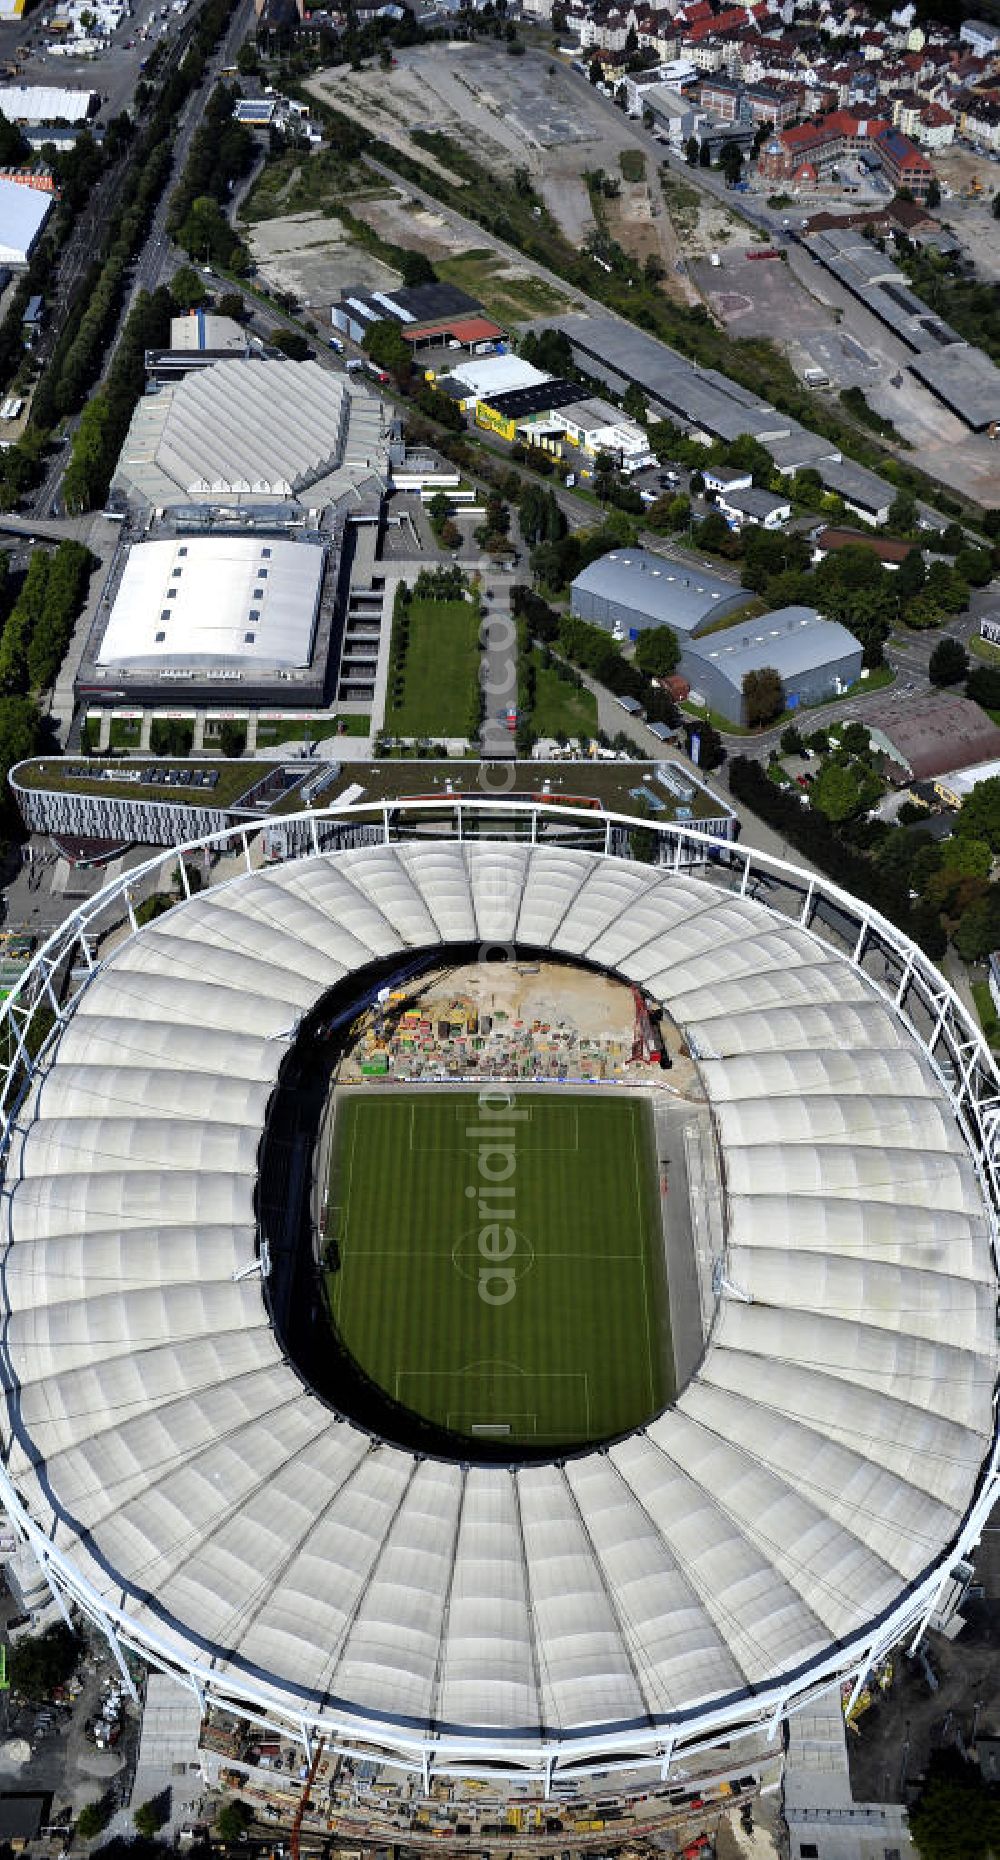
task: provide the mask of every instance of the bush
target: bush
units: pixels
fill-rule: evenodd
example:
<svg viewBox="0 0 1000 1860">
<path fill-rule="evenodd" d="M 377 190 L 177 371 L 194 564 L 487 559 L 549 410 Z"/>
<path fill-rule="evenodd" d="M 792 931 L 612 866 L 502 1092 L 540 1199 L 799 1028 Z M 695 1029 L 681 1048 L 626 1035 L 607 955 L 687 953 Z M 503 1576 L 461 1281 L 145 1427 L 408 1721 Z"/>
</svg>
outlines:
<svg viewBox="0 0 1000 1860">
<path fill-rule="evenodd" d="M 237 1799 L 223 1803 L 216 1818 L 215 1831 L 220 1841 L 226 1844 L 237 1842 L 247 1833 L 253 1822 L 253 1814 L 248 1805 L 241 1800 Z"/>
<path fill-rule="evenodd" d="M 63 1623 L 58 1623 L 40 1635 L 21 1640 L 10 1650 L 9 1677 L 13 1689 L 31 1699 L 45 1698 L 70 1678 L 81 1655 L 82 1645 L 77 1635 Z"/>
<path fill-rule="evenodd" d="M 247 737 L 247 725 L 234 721 L 224 721 L 221 727 L 220 738 L 220 746 L 224 757 L 235 759 L 241 757 L 246 749 Z"/>
<path fill-rule="evenodd" d="M 152 724 L 150 736 L 150 745 L 153 755 L 181 757 L 189 755 L 193 744 L 194 724 L 183 720 L 155 718 Z"/>
<path fill-rule="evenodd" d="M 85 1840 L 93 1840 L 103 1832 L 110 1822 L 113 1810 L 111 1802 L 108 1796 L 84 1805 L 77 1818 L 76 1831 L 79 1838 Z"/>
</svg>

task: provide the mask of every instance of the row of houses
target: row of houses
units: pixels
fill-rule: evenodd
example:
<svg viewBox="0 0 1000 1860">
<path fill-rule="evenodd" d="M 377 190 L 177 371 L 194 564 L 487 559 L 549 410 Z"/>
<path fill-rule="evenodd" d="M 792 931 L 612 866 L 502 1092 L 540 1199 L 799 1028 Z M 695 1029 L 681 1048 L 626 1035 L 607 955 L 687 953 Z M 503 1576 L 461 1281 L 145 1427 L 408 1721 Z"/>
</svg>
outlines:
<svg viewBox="0 0 1000 1860">
<path fill-rule="evenodd" d="M 586 52 L 600 59 L 608 83 L 625 89 L 630 111 L 663 103 L 655 85 L 675 88 L 665 74 L 644 85 L 634 69 L 636 52 L 660 72 L 684 66 L 690 74 L 681 91 L 686 103 L 724 124 L 742 117 L 783 130 L 795 119 L 812 119 L 847 110 L 861 120 L 877 119 L 884 129 L 897 131 L 928 157 L 961 136 L 990 151 L 1000 142 L 1000 42 L 989 22 L 966 21 L 958 34 L 944 26 L 918 22 L 910 4 L 896 10 L 887 21 L 877 18 L 863 6 L 843 6 L 835 0 L 744 0 L 735 5 L 695 0 L 679 7 L 674 0 L 576 0 L 566 11 L 567 34 Z M 922 170 L 899 145 L 885 153 L 885 170 L 893 185 L 910 187 Z M 522 0 L 524 12 L 549 18 L 552 0 Z"/>
</svg>

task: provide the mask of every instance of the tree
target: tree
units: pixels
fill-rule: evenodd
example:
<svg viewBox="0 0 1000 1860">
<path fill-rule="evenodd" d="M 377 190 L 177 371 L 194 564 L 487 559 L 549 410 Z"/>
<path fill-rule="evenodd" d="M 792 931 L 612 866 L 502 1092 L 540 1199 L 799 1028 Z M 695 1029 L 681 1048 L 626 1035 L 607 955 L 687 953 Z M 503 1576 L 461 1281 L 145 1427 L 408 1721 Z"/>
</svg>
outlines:
<svg viewBox="0 0 1000 1860">
<path fill-rule="evenodd" d="M 178 268 L 171 281 L 170 288 L 171 295 L 179 311 L 184 312 L 198 307 L 205 303 L 208 292 L 203 280 L 197 271 L 190 265 L 183 265 Z"/>
<path fill-rule="evenodd" d="M 145 1801 L 134 1811 L 133 1818 L 136 1831 L 143 1839 L 153 1840 L 167 1818 L 162 1797 Z"/>
<path fill-rule="evenodd" d="M 939 640 L 930 657 L 928 672 L 930 683 L 939 686 L 948 686 L 966 680 L 969 668 L 969 655 L 963 643 L 947 634 Z"/>
<path fill-rule="evenodd" d="M 272 339 L 273 346 L 294 361 L 304 361 L 310 357 L 311 351 L 308 340 L 301 331 L 285 327 L 277 329 Z"/>
<path fill-rule="evenodd" d="M 742 172 L 743 162 L 743 156 L 738 146 L 733 142 L 727 142 L 723 147 L 719 160 L 719 166 L 730 186 L 739 181 Z"/>
<path fill-rule="evenodd" d="M 954 933 L 955 947 L 965 961 L 983 961 L 1000 946 L 1000 887 L 993 885 L 968 905 L 962 914 Z M 956 1860 L 967 1860 L 973 1849 L 964 1846 L 959 1857 L 958 1850 L 949 1850 L 956 1853 Z M 998 1830 L 998 1841 L 992 1844 L 995 1851 L 1000 1849 L 1000 1830 Z"/>
<path fill-rule="evenodd" d="M 810 804 L 832 822 L 840 822 L 848 819 L 860 810 L 862 795 L 860 783 L 853 767 L 832 759 L 826 762 L 817 775 L 810 791 Z"/>
<path fill-rule="evenodd" d="M 698 159 L 700 167 L 709 168 L 711 164 L 711 151 L 709 143 L 706 139 L 699 144 L 699 155 Z"/>
<path fill-rule="evenodd" d="M 81 1809 L 77 1818 L 76 1829 L 77 1835 L 84 1840 L 93 1840 L 102 1833 L 110 1821 L 113 1810 L 110 1799 L 105 1797 L 87 1804 Z"/>
<path fill-rule="evenodd" d="M 215 1831 L 219 1839 L 227 1845 L 237 1842 L 247 1833 L 253 1822 L 253 1814 L 248 1804 L 239 1799 L 224 1802 L 217 1815 L 215 1825 Z"/>
<path fill-rule="evenodd" d="M 923 591 L 926 580 L 926 567 L 922 553 L 917 547 L 907 553 L 895 574 L 894 590 L 901 605 Z"/>
<path fill-rule="evenodd" d="M 978 665 L 969 673 L 966 689 L 966 695 L 987 710 L 1000 709 L 1000 668 L 986 665 Z"/>
<path fill-rule="evenodd" d="M 729 526 L 721 513 L 713 510 L 708 513 L 698 526 L 696 535 L 699 545 L 707 551 L 717 554 L 729 542 L 730 536 Z"/>
<path fill-rule="evenodd" d="M 223 756 L 229 759 L 236 759 L 242 756 L 246 748 L 247 736 L 247 725 L 234 720 L 223 721 L 220 733 L 220 745 Z"/>
<path fill-rule="evenodd" d="M 429 258 L 421 251 L 405 249 L 400 260 L 400 268 L 405 286 L 409 287 L 437 282 L 437 273 Z"/>
<path fill-rule="evenodd" d="M 1000 850 L 1000 778 L 994 777 L 978 783 L 964 799 L 956 823 L 956 833 L 985 841 L 994 853 Z"/>
<path fill-rule="evenodd" d="M 771 666 L 748 671 L 744 676 L 742 683 L 743 705 L 747 724 L 750 728 L 766 726 L 785 710 L 785 692 L 780 674 Z"/>
<path fill-rule="evenodd" d="M 903 535 L 910 535 L 917 528 L 917 515 L 915 499 L 911 493 L 901 490 L 897 494 L 889 508 L 887 523 L 888 528 Z"/>
<path fill-rule="evenodd" d="M 780 739 L 780 748 L 783 755 L 801 755 L 804 745 L 801 733 L 795 724 L 790 724 L 782 732 Z"/>
<path fill-rule="evenodd" d="M 260 67 L 259 53 L 253 40 L 247 38 L 240 47 L 237 56 L 237 68 L 240 75 L 251 76 L 256 74 Z"/>
<path fill-rule="evenodd" d="M 699 164 L 700 146 L 697 137 L 692 134 L 688 139 L 685 146 L 685 158 L 688 165 L 694 167 Z"/>
<path fill-rule="evenodd" d="M 977 587 L 985 586 L 992 578 L 993 566 L 991 554 L 988 549 L 966 546 L 959 549 L 955 556 L 954 565 L 957 575 L 967 582 Z"/>
<path fill-rule="evenodd" d="M 987 1855 L 1000 1849 L 1000 1801 L 985 1782 L 977 1765 L 963 1760 L 954 1749 L 933 1754 L 921 1791 L 909 1814 L 909 1831 L 922 1860 L 986 1860 Z"/>
<path fill-rule="evenodd" d="M 640 630 L 635 649 L 635 663 L 649 676 L 668 677 L 675 669 L 680 659 L 680 647 L 675 633 L 666 625 Z"/>
<path fill-rule="evenodd" d="M 82 1651 L 80 1639 L 63 1623 L 58 1623 L 46 1630 L 43 1634 L 23 1639 L 12 1647 L 9 1660 L 9 1676 L 12 1688 L 27 1698 L 34 1700 L 45 1698 L 72 1676 Z"/>
<path fill-rule="evenodd" d="M 967 607 L 969 599 L 969 586 L 956 568 L 943 561 L 934 561 L 928 570 L 925 592 L 945 613 L 960 613 Z"/>
<path fill-rule="evenodd" d="M 392 374 L 400 386 L 405 386 L 409 380 L 412 368 L 411 353 L 396 321 L 385 319 L 371 324 L 365 332 L 362 345 L 366 353 L 377 365 Z"/>
<path fill-rule="evenodd" d="M 588 70 L 588 74 L 591 85 L 596 86 L 602 82 L 603 78 L 603 67 L 600 59 L 595 55 L 592 59 Z"/>
</svg>

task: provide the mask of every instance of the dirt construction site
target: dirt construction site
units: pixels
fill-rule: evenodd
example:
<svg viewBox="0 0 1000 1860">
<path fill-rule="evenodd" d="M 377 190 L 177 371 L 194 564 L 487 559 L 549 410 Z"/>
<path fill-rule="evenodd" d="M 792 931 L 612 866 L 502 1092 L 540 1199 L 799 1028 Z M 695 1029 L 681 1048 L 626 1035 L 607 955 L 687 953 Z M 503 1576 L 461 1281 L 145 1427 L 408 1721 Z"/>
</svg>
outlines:
<svg viewBox="0 0 1000 1860">
<path fill-rule="evenodd" d="M 687 302 L 699 301 L 687 274 L 687 259 L 730 242 L 741 246 L 753 235 L 735 215 L 662 177 L 647 139 L 624 114 L 567 68 L 565 61 L 532 50 L 512 59 L 501 44 L 454 43 L 402 50 L 392 71 L 353 71 L 347 64 L 322 72 L 307 85 L 317 97 L 368 128 L 376 114 L 381 138 L 460 188 L 462 182 L 436 156 L 411 142 L 413 131 L 442 131 L 487 167 L 510 174 L 525 168 L 568 239 L 578 246 L 594 232 L 595 221 L 584 173 L 601 168 L 620 183 L 620 195 L 602 206 L 607 231 L 641 262 L 654 255 L 665 265 L 668 291 Z M 421 225 L 419 215 L 411 214 L 404 229 L 392 224 L 399 208 L 369 200 L 358 209 L 387 237 L 406 237 L 434 258 L 441 256 L 442 223 Z M 646 173 L 640 181 L 625 181 L 621 174 L 621 154 L 641 150 L 646 158 Z"/>
</svg>

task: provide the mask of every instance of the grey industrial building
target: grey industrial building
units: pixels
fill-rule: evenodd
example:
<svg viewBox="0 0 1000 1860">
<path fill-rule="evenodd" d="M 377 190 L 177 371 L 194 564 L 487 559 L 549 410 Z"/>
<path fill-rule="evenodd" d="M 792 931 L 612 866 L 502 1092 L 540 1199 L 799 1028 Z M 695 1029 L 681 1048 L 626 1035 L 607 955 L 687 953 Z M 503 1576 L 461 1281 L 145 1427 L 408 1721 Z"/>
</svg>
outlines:
<svg viewBox="0 0 1000 1860">
<path fill-rule="evenodd" d="M 1000 421 L 1000 371 L 983 351 L 966 341 L 919 297 L 896 265 L 857 230 L 828 228 L 807 238 L 806 249 L 913 353 L 908 370 L 974 431 L 981 431 Z"/>
<path fill-rule="evenodd" d="M 781 676 L 789 709 L 816 703 L 844 691 L 860 677 L 863 657 L 861 644 L 841 625 L 824 619 L 813 608 L 791 605 L 742 625 L 738 624 L 703 639 L 685 642 L 678 670 L 708 707 L 739 726 L 747 723 L 742 683 L 748 672 L 770 668 Z"/>
<path fill-rule="evenodd" d="M 848 508 L 874 521 L 883 520 L 896 493 L 894 487 L 851 460 L 845 460 L 839 448 L 716 370 L 701 368 L 655 338 L 615 318 L 574 314 L 541 320 L 535 328 L 558 328 L 569 338 L 575 363 L 582 372 L 622 394 L 637 384 L 657 415 L 676 422 L 707 444 L 751 434 L 771 453 L 778 471 L 787 476 L 807 467 L 816 470 L 826 488 L 843 496 Z"/>
<path fill-rule="evenodd" d="M 611 551 L 585 568 L 571 584 L 571 611 L 576 617 L 601 626 L 621 638 L 635 639 L 641 631 L 666 625 L 682 638 L 694 636 L 747 602 L 748 591 L 706 571 L 634 547 Z"/>
</svg>

